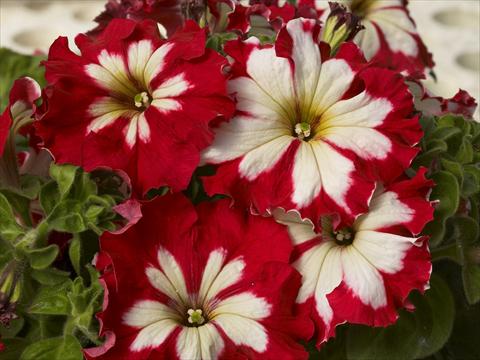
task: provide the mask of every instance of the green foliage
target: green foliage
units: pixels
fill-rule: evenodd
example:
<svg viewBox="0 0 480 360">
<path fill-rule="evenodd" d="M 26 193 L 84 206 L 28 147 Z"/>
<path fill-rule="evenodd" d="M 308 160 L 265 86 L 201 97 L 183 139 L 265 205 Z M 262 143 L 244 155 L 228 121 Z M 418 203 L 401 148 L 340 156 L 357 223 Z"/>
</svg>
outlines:
<svg viewBox="0 0 480 360">
<path fill-rule="evenodd" d="M 43 67 L 40 67 L 40 63 L 44 58 L 41 56 L 31 56 L 19 54 L 11 50 L 4 48 L 0 48 L 0 111 L 3 112 L 3 110 L 8 104 L 8 95 L 14 81 L 18 78 L 25 76 L 33 77 L 42 87 L 46 84 L 43 76 L 44 72 Z"/>
<path fill-rule="evenodd" d="M 101 308 L 103 297 L 103 289 L 99 283 L 97 271 L 90 265 L 94 255 L 98 250 L 98 237 L 103 231 L 116 228 L 115 223 L 121 219 L 112 208 L 124 198 L 119 188 L 124 185 L 114 175 L 104 172 L 91 175 L 72 165 L 59 165 L 51 164 L 48 178 L 28 176 L 23 183 L 23 188 L 0 188 L 0 271 L 22 271 L 22 277 L 17 285 L 19 297 L 11 300 L 17 302 L 16 312 L 19 318 L 11 323 L 9 328 L 0 327 L 2 340 L 8 347 L 8 351 L 2 353 L 2 359 L 83 359 L 82 348 L 101 344 L 98 335 L 98 324 L 94 316 Z M 107 191 L 102 185 L 115 182 L 119 185 Z M 34 204 L 37 220 L 33 220 L 31 208 Z"/>
<path fill-rule="evenodd" d="M 21 354 L 20 360 L 79 360 L 83 359 L 82 347 L 76 338 L 71 335 L 65 335 L 67 336 L 40 340 L 29 345 Z"/>
<path fill-rule="evenodd" d="M 479 220 L 480 178 L 480 123 L 469 121 L 459 116 L 448 115 L 440 118 L 422 118 L 422 125 L 425 131 L 425 135 L 421 142 L 422 152 L 415 160 L 413 167 L 425 166 L 429 167 L 430 176 L 436 184 L 430 196 L 432 200 L 439 201 L 435 210 L 435 220 L 427 225 L 424 232 L 430 236 L 430 244 L 434 260 L 450 259 L 462 266 L 462 279 L 466 299 L 472 304 L 480 301 L 480 244 L 478 224 Z"/>
<path fill-rule="evenodd" d="M 454 316 L 454 305 L 453 298 L 448 287 L 441 278 L 433 276 L 431 280 L 431 287 L 424 296 L 416 292 L 410 295 L 410 299 L 415 307 L 415 312 L 401 311 L 399 319 L 395 324 L 385 328 L 376 328 L 361 326 L 353 326 L 348 329 L 346 345 L 348 359 L 392 359 L 405 360 L 421 358 L 431 355 L 441 349 L 448 339 L 453 326 Z"/>
</svg>

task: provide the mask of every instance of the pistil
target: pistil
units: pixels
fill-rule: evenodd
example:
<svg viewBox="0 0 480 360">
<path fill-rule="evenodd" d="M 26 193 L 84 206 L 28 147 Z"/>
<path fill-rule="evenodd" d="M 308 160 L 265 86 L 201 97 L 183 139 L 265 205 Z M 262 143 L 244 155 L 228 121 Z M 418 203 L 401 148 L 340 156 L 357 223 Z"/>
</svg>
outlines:
<svg viewBox="0 0 480 360">
<path fill-rule="evenodd" d="M 150 104 L 150 98 L 147 92 L 143 91 L 145 92 L 138 93 L 134 98 L 135 106 L 138 108 L 147 108 Z"/>
<path fill-rule="evenodd" d="M 203 312 L 201 309 L 195 309 L 195 310 L 190 308 L 187 312 L 188 316 L 189 315 L 188 319 L 187 319 L 190 324 L 197 326 L 201 325 L 205 322 L 205 318 L 202 316 Z"/>
<path fill-rule="evenodd" d="M 310 124 L 305 122 L 301 122 L 296 124 L 294 130 L 300 140 L 303 140 L 311 135 L 311 129 Z"/>
</svg>

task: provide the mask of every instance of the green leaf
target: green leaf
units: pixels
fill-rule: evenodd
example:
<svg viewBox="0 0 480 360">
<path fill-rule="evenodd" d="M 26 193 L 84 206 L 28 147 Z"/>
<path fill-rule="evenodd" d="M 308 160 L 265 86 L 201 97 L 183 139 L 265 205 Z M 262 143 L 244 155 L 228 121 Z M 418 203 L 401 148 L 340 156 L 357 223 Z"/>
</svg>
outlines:
<svg viewBox="0 0 480 360">
<path fill-rule="evenodd" d="M 444 158 L 441 159 L 442 166 L 445 170 L 451 173 L 456 177 L 459 184 L 461 185 L 463 182 L 463 170 L 462 166 L 458 162 L 449 160 Z"/>
<path fill-rule="evenodd" d="M 70 273 L 68 272 L 59 270 L 55 268 L 50 267 L 45 269 L 39 270 L 32 270 L 31 274 L 32 278 L 41 284 L 49 286 L 58 285 L 64 282 L 69 279 Z"/>
<path fill-rule="evenodd" d="M 377 328 L 355 325 L 348 329 L 346 346 L 348 359 L 357 360 L 382 360 L 386 359 L 393 360 L 409 360 L 428 356 L 441 349 L 448 339 L 452 330 L 454 317 L 454 305 L 453 298 L 447 285 L 438 276 L 431 276 L 431 287 L 424 296 L 416 292 L 411 294 L 410 299 L 415 306 L 415 311 L 411 313 L 404 310 L 400 312 L 400 317 L 395 324 L 385 328 Z"/>
<path fill-rule="evenodd" d="M 463 164 L 466 164 L 472 162 L 473 158 L 473 149 L 471 144 L 468 140 L 464 138 L 461 143 L 459 148 L 455 156 L 456 160 Z"/>
<path fill-rule="evenodd" d="M 70 302 L 68 298 L 68 292 L 71 288 L 72 284 L 71 281 L 67 281 L 57 286 L 43 286 L 38 292 L 28 310 L 29 314 L 61 315 L 69 315 L 71 311 Z"/>
<path fill-rule="evenodd" d="M 60 200 L 60 194 L 57 185 L 55 181 L 51 181 L 44 185 L 40 191 L 39 198 L 40 203 L 42 208 L 47 215 L 51 213 Z"/>
<path fill-rule="evenodd" d="M 66 164 L 62 165 L 57 165 L 52 163 L 50 167 L 50 176 L 56 181 L 60 194 L 62 198 L 68 194 L 74 183 L 77 172 L 79 168 L 75 166 Z"/>
<path fill-rule="evenodd" d="M 475 166 L 469 165 L 464 166 L 464 181 L 462 184 L 462 197 L 467 198 L 479 193 L 480 191 L 480 169 Z"/>
<path fill-rule="evenodd" d="M 77 177 L 69 195 L 69 198 L 82 202 L 86 201 L 90 195 L 96 195 L 97 191 L 97 187 L 94 181 L 91 179 L 89 173 L 81 172 Z"/>
<path fill-rule="evenodd" d="M 43 58 L 42 56 L 31 56 L 18 54 L 11 50 L 4 48 L 0 48 L 0 112 L 3 112 L 7 105 L 9 96 L 8 95 L 14 81 L 19 77 L 28 76 L 34 78 L 42 87 L 45 85 L 44 74 L 44 68 L 39 66 Z"/>
<path fill-rule="evenodd" d="M 33 269 L 44 269 L 51 265 L 58 255 L 59 249 L 56 244 L 53 244 L 42 248 L 29 250 L 27 254 L 29 258 L 30 264 Z"/>
<path fill-rule="evenodd" d="M 58 218 L 53 217 L 53 220 L 50 220 L 49 223 L 53 229 L 63 232 L 78 233 L 86 230 L 87 227 L 83 220 L 82 216 L 78 213 L 71 213 L 67 214 L 57 217 Z"/>
<path fill-rule="evenodd" d="M 83 358 L 82 347 L 76 338 L 71 335 L 65 335 L 65 337 L 52 338 L 38 341 L 28 346 L 21 355 L 20 360 L 82 360 Z"/>
<path fill-rule="evenodd" d="M 31 200 L 33 200 L 37 198 L 41 188 L 43 182 L 41 178 L 37 176 L 31 175 L 25 174 L 27 175 L 22 175 L 21 180 L 21 184 L 22 194 L 26 197 Z"/>
<path fill-rule="evenodd" d="M 428 223 L 425 228 L 424 232 L 431 235 L 430 242 L 430 246 L 433 247 L 437 246 L 444 240 L 445 230 L 445 223 L 447 218 L 455 214 L 459 204 L 459 195 L 460 191 L 457 179 L 453 174 L 445 171 L 440 171 L 431 176 L 436 185 L 431 192 L 430 200 L 439 200 L 439 202 L 436 206 L 434 215 L 435 221 Z"/>
<path fill-rule="evenodd" d="M 12 208 L 15 214 L 18 215 L 27 226 L 32 226 L 30 215 L 30 199 L 17 190 L 11 189 L 7 189 L 3 188 L 5 189 L 0 189 L 0 192 L 6 197 Z"/>
<path fill-rule="evenodd" d="M 13 210 L 9 202 L 5 196 L 0 193 L 0 236 L 8 241 L 12 241 L 19 237 L 20 235 L 24 234 L 24 230 L 17 222 L 14 215 Z"/>
<path fill-rule="evenodd" d="M 471 305 L 479 301 L 480 301 L 480 264 L 478 260 L 480 257 L 480 243 L 479 239 L 480 235 L 480 227 L 477 221 L 467 216 L 456 216 L 449 219 L 449 223 L 451 224 L 452 231 L 450 235 L 452 241 L 456 243 L 457 252 L 459 261 L 462 266 L 462 277 L 464 289 L 467 300 Z"/>
<path fill-rule="evenodd" d="M 79 237 L 77 233 L 72 239 L 70 243 L 69 250 L 69 254 L 70 260 L 77 274 L 80 275 L 81 271 L 81 242 Z"/>
<path fill-rule="evenodd" d="M 474 304 L 480 302 L 480 265 L 478 264 L 467 263 L 462 270 L 462 276 L 464 289 L 467 300 L 470 304 Z"/>
</svg>

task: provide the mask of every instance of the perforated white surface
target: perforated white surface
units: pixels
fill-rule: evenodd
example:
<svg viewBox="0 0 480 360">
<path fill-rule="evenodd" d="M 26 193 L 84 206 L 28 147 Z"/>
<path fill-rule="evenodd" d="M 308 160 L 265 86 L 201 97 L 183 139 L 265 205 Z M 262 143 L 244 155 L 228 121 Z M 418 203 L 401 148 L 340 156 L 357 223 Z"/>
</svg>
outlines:
<svg viewBox="0 0 480 360">
<path fill-rule="evenodd" d="M 480 0 L 410 0 L 411 13 L 417 24 L 420 33 L 430 51 L 434 54 L 438 83 L 431 79 L 427 81 L 428 86 L 434 93 L 446 97 L 452 97 L 460 87 L 470 92 L 476 99 L 480 99 Z M 60 35 L 68 36 L 72 40 L 77 33 L 91 29 L 94 25 L 92 19 L 103 10 L 105 0 L 0 0 L 0 46 L 10 48 L 23 53 L 31 53 L 37 50 L 46 52 L 52 41 Z M 478 119 L 478 109 L 475 117 Z"/>
</svg>

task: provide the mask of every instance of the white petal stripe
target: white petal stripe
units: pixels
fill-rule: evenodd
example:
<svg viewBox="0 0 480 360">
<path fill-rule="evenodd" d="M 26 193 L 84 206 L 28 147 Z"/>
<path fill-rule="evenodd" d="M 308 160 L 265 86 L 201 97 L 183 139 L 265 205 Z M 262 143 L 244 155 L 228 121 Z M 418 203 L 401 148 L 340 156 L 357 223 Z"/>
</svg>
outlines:
<svg viewBox="0 0 480 360">
<path fill-rule="evenodd" d="M 312 141 L 311 144 L 317 163 L 320 173 L 323 189 L 328 196 L 339 205 L 345 207 L 348 212 L 349 210 L 345 198 L 347 190 L 351 187 L 351 174 L 354 169 L 354 165 L 351 160 L 348 159 L 332 148 L 331 146 L 324 142 L 318 141 Z"/>
<path fill-rule="evenodd" d="M 216 135 L 213 144 L 202 153 L 203 161 L 215 163 L 232 160 L 244 155 L 258 147 L 290 132 L 290 129 L 287 131 L 274 120 L 260 119 L 256 119 L 251 117 L 241 116 L 236 116 L 228 122 L 224 122 L 216 131 Z"/>
<path fill-rule="evenodd" d="M 364 230 L 374 230 L 408 222 L 412 219 L 415 214 L 415 211 L 411 209 L 405 204 L 399 200 L 397 194 L 393 192 L 385 192 L 381 194 L 373 197 L 369 207 L 369 212 L 360 216 L 360 217 L 355 220 L 354 226 L 357 231 Z"/>
<path fill-rule="evenodd" d="M 157 49 L 151 56 L 145 66 L 143 78 L 144 78 L 144 82 L 148 87 L 152 80 L 164 69 L 165 63 L 165 58 L 170 51 L 173 45 L 170 43 L 166 43 Z"/>
<path fill-rule="evenodd" d="M 317 311 L 327 325 L 329 324 L 333 317 L 333 311 L 331 308 L 326 296 L 339 286 L 343 277 L 341 258 L 342 248 L 331 243 L 330 248 L 325 244 L 321 246 L 325 248 L 323 253 L 324 257 L 320 270 L 315 290 L 315 302 Z"/>
<path fill-rule="evenodd" d="M 266 352 L 268 341 L 268 337 L 266 329 L 257 321 L 234 314 L 223 314 L 216 317 L 213 323 L 219 326 L 232 341 L 237 346 L 243 345 L 251 347 L 254 350 L 260 353 Z"/>
<path fill-rule="evenodd" d="M 233 285 L 242 279 L 243 275 L 243 271 L 246 265 L 244 261 L 240 258 L 235 259 L 229 262 L 221 268 L 220 272 L 214 273 L 217 269 L 219 259 L 218 255 L 210 255 L 208 264 L 204 271 L 202 281 L 201 283 L 202 287 L 199 292 L 200 298 L 207 302 L 212 300 L 222 291 Z"/>
<path fill-rule="evenodd" d="M 163 81 L 153 92 L 152 97 L 156 99 L 179 96 L 189 89 L 190 85 L 188 81 L 185 79 L 185 75 L 182 73 Z"/>
<path fill-rule="evenodd" d="M 286 135 L 282 135 L 252 150 L 245 155 L 239 165 L 239 171 L 241 176 L 246 178 L 251 181 L 257 178 L 260 174 L 269 170 L 274 167 L 277 162 L 279 161 L 294 139 L 292 136 Z"/>
<path fill-rule="evenodd" d="M 98 58 L 100 65 L 96 64 L 90 64 L 86 65 L 85 69 L 88 75 L 94 79 L 101 87 L 108 91 L 133 97 L 136 93 L 136 88 L 128 77 L 127 69 L 121 56 L 119 55 L 111 55 L 105 50 L 103 50 Z"/>
<path fill-rule="evenodd" d="M 149 84 L 144 83 L 144 75 L 145 67 L 153 52 L 153 43 L 149 40 L 141 40 L 141 41 L 131 44 L 128 50 L 128 65 L 130 73 L 133 77 L 135 79 L 140 82 L 145 89 Z"/>
<path fill-rule="evenodd" d="M 174 320 L 175 319 L 181 320 L 179 316 L 178 312 L 163 304 L 159 302 L 150 300 L 144 300 L 136 303 L 130 308 L 128 312 L 124 314 L 123 321 L 126 325 L 138 328 L 142 328 L 162 320 L 170 319 Z"/>
<path fill-rule="evenodd" d="M 199 327 L 184 327 L 177 338 L 176 348 L 179 358 L 183 360 L 199 360 L 204 359 L 213 360 L 217 359 L 222 352 L 224 347 L 224 342 L 220 334 L 214 325 L 210 324 L 206 324 Z"/>
<path fill-rule="evenodd" d="M 346 246 L 342 252 L 341 257 L 345 283 L 360 300 L 363 304 L 371 306 L 375 310 L 386 305 L 387 303 L 386 292 L 382 276 L 380 274 L 372 264 L 353 246 Z"/>
<path fill-rule="evenodd" d="M 225 314 L 235 314 L 250 319 L 257 320 L 265 318 L 269 316 L 271 312 L 271 306 L 264 298 L 255 296 L 254 294 L 247 292 L 242 293 L 231 296 L 219 302 L 210 314 L 211 319 L 213 320 L 218 316 Z"/>
<path fill-rule="evenodd" d="M 130 346 L 130 351 L 140 351 L 147 348 L 159 347 L 174 330 L 178 325 L 176 321 L 170 319 L 166 319 L 154 323 L 142 329 L 137 335 L 134 341 Z"/>
<path fill-rule="evenodd" d="M 403 267 L 403 259 L 408 251 L 418 238 L 406 237 L 387 233 L 365 230 L 356 232 L 353 246 L 372 264 L 379 270 L 385 273 L 393 274 L 399 272 Z"/>
<path fill-rule="evenodd" d="M 306 142 L 302 141 L 295 156 L 293 171 L 292 175 L 294 186 L 294 191 L 292 196 L 292 200 L 299 208 L 309 205 L 319 193 L 321 189 L 322 182 L 319 168 L 317 164 L 317 160 L 314 153 L 310 142 Z"/>
<path fill-rule="evenodd" d="M 173 287 L 179 298 L 185 302 L 185 299 L 188 299 L 188 294 L 185 280 L 183 272 L 180 266 L 177 262 L 173 255 L 167 250 L 161 247 L 158 251 L 158 261 L 165 275 Z M 163 279 L 159 279 L 163 282 L 164 283 Z"/>
</svg>

